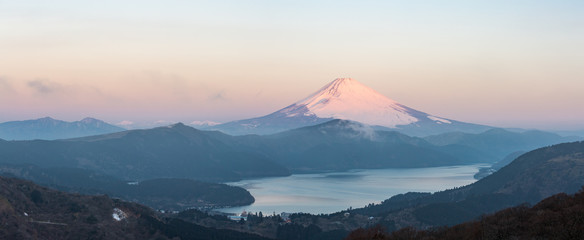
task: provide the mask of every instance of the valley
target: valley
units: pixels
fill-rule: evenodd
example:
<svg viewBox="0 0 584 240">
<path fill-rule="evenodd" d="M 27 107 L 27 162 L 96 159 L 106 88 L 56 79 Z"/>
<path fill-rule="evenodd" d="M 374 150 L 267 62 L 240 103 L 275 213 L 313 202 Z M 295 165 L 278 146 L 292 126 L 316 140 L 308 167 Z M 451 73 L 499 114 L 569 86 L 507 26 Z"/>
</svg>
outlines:
<svg viewBox="0 0 584 240">
<path fill-rule="evenodd" d="M 67 191 L 88 194 L 106 194 L 130 201 L 135 201 L 153 208 L 172 212 L 160 215 L 173 221 L 177 219 L 206 227 L 228 229 L 241 232 L 256 234 L 269 238 L 288 239 L 304 238 L 337 239 L 347 235 L 352 230 L 380 225 L 389 232 L 405 227 L 429 228 L 445 225 L 452 225 L 475 219 L 481 215 L 527 202 L 532 204 L 556 193 L 573 193 L 583 185 L 580 158 L 584 149 L 581 142 L 561 144 L 543 148 L 523 154 L 508 165 L 474 183 L 473 176 L 481 165 L 474 161 L 458 167 L 452 167 L 451 163 L 440 163 L 434 168 L 435 162 L 428 165 L 405 165 L 391 169 L 376 167 L 359 171 L 335 167 L 331 165 L 310 165 L 314 168 L 299 168 L 294 165 L 280 165 L 286 174 L 271 177 L 275 179 L 284 177 L 292 180 L 283 185 L 299 187 L 290 189 L 266 185 L 268 191 L 288 191 L 295 196 L 302 196 L 302 192 L 318 185 L 313 178 L 324 178 L 330 184 L 314 191 L 327 194 L 325 189 L 340 190 L 338 197 L 346 193 L 363 203 L 336 208 L 333 199 L 320 199 L 322 207 L 317 206 L 305 212 L 295 209 L 294 204 L 302 204 L 300 200 L 289 199 L 293 204 L 287 203 L 285 199 L 274 199 L 287 208 L 255 208 L 247 205 L 255 201 L 264 205 L 266 200 L 260 196 L 256 199 L 241 187 L 248 187 L 254 193 L 254 186 L 247 183 L 266 184 L 261 175 L 246 175 L 255 177 L 240 182 L 240 187 L 229 187 L 223 184 L 199 183 L 196 176 L 185 179 L 168 179 L 169 175 L 162 179 L 143 179 L 129 185 L 127 180 L 133 178 L 121 178 L 106 174 L 101 168 L 80 168 L 88 165 L 80 165 L 76 168 L 66 168 L 57 161 L 45 162 L 41 160 L 55 158 L 73 162 L 81 156 L 92 156 L 87 154 L 95 142 L 97 148 L 112 147 L 108 141 L 113 141 L 117 144 L 127 142 L 123 149 L 132 149 L 141 146 L 136 152 L 126 154 L 144 154 L 143 148 L 154 153 L 159 149 L 182 156 L 176 147 L 177 143 L 189 146 L 196 144 L 211 144 L 232 149 L 235 153 L 247 149 L 258 150 L 247 152 L 270 158 L 268 154 L 283 151 L 302 152 L 284 148 L 276 141 L 282 141 L 298 149 L 322 146 L 319 142 L 350 141 L 379 141 L 385 144 L 405 143 L 439 152 L 445 145 L 449 149 L 467 149 L 456 154 L 481 153 L 481 146 L 491 146 L 488 142 L 493 136 L 493 132 L 465 135 L 478 140 L 472 141 L 466 140 L 459 143 L 447 142 L 440 145 L 434 145 L 421 138 L 410 137 L 392 132 L 374 131 L 364 136 L 362 131 L 355 131 L 355 126 L 365 127 L 349 121 L 333 121 L 327 124 L 285 132 L 277 135 L 235 137 L 216 132 L 201 131 L 180 124 L 162 128 L 128 131 L 116 134 L 55 141 L 8 141 L 0 142 L 5 159 L 18 159 L 22 161 L 4 162 L 1 168 L 2 175 L 29 179 L 47 186 Z M 547 135 L 550 142 L 568 139 L 551 134 L 543 134 L 537 138 L 525 137 L 523 133 L 500 131 L 511 144 L 503 144 L 499 155 L 517 149 L 544 143 Z M 243 206 L 224 211 L 235 213 L 249 211 L 244 222 L 230 220 L 213 210 L 207 213 L 188 208 L 211 209 L 235 205 Z M 374 202 L 349 192 L 350 184 L 342 182 L 362 179 L 365 186 L 356 188 L 363 191 L 367 185 L 378 197 Z M 75 149 L 82 145 L 86 151 L 73 152 L 69 150 L 70 156 L 63 159 L 63 149 Z M 395 184 L 402 190 L 394 191 L 374 186 Z M 420 187 L 416 188 L 413 182 L 399 182 L 403 180 L 412 181 L 417 173 L 420 177 Z M 289 143 L 296 136 L 310 136 L 297 141 L 303 145 Z M 53 150 L 35 153 L 31 145 Z M 11 155 L 26 147 L 30 148 L 26 155 Z M 374 172 L 381 178 L 373 181 L 367 178 Z M 307 178 L 305 188 L 300 184 L 300 178 Z M 314 159 L 327 160 L 326 156 L 317 155 Z M 359 145 L 350 145 L 350 149 L 359 149 Z M 452 177 L 443 174 L 452 170 Z M 35 163 L 43 163 L 43 167 L 36 166 Z M 159 160 L 151 157 L 153 164 Z M 428 183 L 436 184 L 443 183 L 429 187 Z M 487 142 L 483 145 L 474 142 Z M 154 148 L 144 144 L 153 144 Z"/>
<path fill-rule="evenodd" d="M 534 204 L 555 194 L 564 193 L 536 205 L 535 209 L 549 209 L 557 199 L 567 204 L 580 204 L 578 194 L 573 201 L 564 194 L 575 194 L 584 184 L 584 165 L 582 161 L 584 154 L 584 142 L 572 142 L 541 148 L 524 154 L 498 171 L 472 184 L 434 193 L 414 192 L 396 195 L 377 204 L 371 204 L 363 208 L 353 208 L 329 214 L 307 214 L 298 213 L 289 215 L 251 212 L 247 215 L 247 220 L 234 221 L 220 215 L 213 215 L 192 209 L 175 214 L 171 213 L 156 213 L 144 207 L 118 200 L 109 200 L 104 196 L 85 196 L 66 194 L 44 188 L 19 180 L 0 178 L 3 191 L 1 195 L 0 208 L 1 216 L 18 227 L 3 229 L 2 236 L 30 236 L 26 234 L 43 234 L 43 236 L 88 236 L 85 234 L 107 234 L 103 236 L 120 236 L 119 228 L 116 222 L 125 222 L 123 230 L 138 231 L 132 234 L 155 234 L 162 237 L 181 236 L 181 239 L 198 239 L 194 233 L 204 236 L 215 234 L 213 228 L 218 228 L 231 239 L 240 234 L 246 239 L 265 237 L 281 239 L 338 239 L 347 236 L 352 238 L 368 234 L 366 230 L 352 231 L 358 229 L 380 229 L 402 236 L 414 237 L 423 234 L 447 234 L 439 232 L 419 233 L 411 229 L 432 229 L 445 225 L 454 225 L 473 220 L 482 215 L 522 204 Z M 516 212 L 525 212 L 526 207 L 510 208 L 494 216 L 505 215 L 512 218 Z M 92 224 L 99 224 L 108 228 L 108 233 L 92 230 Z M 71 231 L 63 232 L 57 230 L 62 225 L 74 226 Z M 543 236 L 549 232 L 531 232 L 532 236 Z M 120 221 L 112 217 L 111 211 L 123 217 Z M 41 224 L 52 222 L 41 228 L 31 228 L 35 224 Z M 518 229 L 504 234 L 521 234 Z M 91 205 L 100 203 L 98 212 Z M 467 176 L 472 179 L 472 171 Z M 236 232 L 227 232 L 225 228 Z M 473 227 L 466 224 L 464 228 Z M 260 235 L 244 235 L 254 233 Z M 52 210 L 46 210 L 50 205 Z M 75 220 L 81 218 L 86 220 Z"/>
<path fill-rule="evenodd" d="M 307 98 L 270 115 L 197 129 L 181 123 L 146 129 L 114 129 L 110 132 L 91 133 L 85 123 L 108 128 L 101 120 L 90 119 L 69 123 L 48 118 L 6 123 L 1 126 L 19 126 L 18 131 L 39 133 L 38 128 L 48 128 L 47 132 L 74 132 L 74 137 L 38 135 L 0 140 L 0 179 L 5 187 L 0 199 L 0 214 L 14 226 L 0 233 L 4 237 L 33 238 L 38 235 L 59 238 L 72 238 L 98 235 L 107 238 L 124 238 L 124 231 L 130 231 L 132 237 L 170 239 L 327 239 L 358 238 L 373 231 L 420 236 L 436 232 L 419 232 L 415 229 L 432 229 L 475 221 L 483 215 L 524 204 L 534 204 L 555 194 L 574 194 L 584 185 L 583 144 L 579 136 L 564 136 L 539 130 L 505 129 L 455 121 L 414 110 L 383 96 L 353 79 L 338 78 Z M 59 232 L 58 227 L 73 226 L 69 232 Z M 113 229 L 113 231 L 95 230 L 96 225 Z"/>
</svg>

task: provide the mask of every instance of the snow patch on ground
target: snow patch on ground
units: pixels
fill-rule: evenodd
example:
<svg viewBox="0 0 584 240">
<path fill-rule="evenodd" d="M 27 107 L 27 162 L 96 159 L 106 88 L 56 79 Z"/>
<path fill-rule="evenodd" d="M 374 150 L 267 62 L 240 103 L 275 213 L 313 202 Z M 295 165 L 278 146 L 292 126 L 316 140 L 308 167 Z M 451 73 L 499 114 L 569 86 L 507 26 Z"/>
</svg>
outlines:
<svg viewBox="0 0 584 240">
<path fill-rule="evenodd" d="M 119 221 L 120 221 L 126 218 L 127 217 L 126 213 L 122 211 L 122 210 L 118 208 L 114 208 L 113 210 L 112 217 L 114 220 Z"/>
</svg>

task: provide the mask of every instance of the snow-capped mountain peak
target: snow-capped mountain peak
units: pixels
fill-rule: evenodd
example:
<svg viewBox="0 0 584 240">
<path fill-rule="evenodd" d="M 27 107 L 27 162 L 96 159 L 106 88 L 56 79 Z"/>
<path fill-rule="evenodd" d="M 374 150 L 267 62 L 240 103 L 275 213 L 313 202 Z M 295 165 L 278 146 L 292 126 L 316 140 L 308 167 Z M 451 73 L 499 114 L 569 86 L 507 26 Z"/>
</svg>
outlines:
<svg viewBox="0 0 584 240">
<path fill-rule="evenodd" d="M 265 116 L 235 121 L 208 127 L 207 129 L 218 130 L 231 134 L 270 134 L 296 128 L 324 123 L 336 119 L 350 120 L 373 126 L 377 129 L 393 130 L 415 136 L 424 136 L 455 131 L 476 133 L 491 128 L 487 126 L 465 123 L 432 115 L 410 108 L 395 101 L 351 78 L 337 78 L 316 92 L 301 100 L 280 110 Z"/>
<path fill-rule="evenodd" d="M 336 79 L 308 97 L 280 111 L 291 117 L 301 114 L 308 116 L 313 114 L 320 118 L 347 119 L 361 122 L 366 124 L 383 126 L 393 128 L 399 125 L 407 125 L 418 121 L 418 119 L 408 113 L 408 109 L 395 101 L 386 97 L 372 89 L 351 78 L 338 78 Z"/>
</svg>

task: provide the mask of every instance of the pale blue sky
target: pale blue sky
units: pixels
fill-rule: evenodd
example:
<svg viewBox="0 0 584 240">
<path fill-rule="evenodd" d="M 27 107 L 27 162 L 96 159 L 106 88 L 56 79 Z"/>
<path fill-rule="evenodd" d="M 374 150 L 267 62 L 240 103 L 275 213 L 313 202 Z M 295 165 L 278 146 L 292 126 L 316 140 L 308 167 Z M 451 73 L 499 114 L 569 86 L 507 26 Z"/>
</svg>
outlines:
<svg viewBox="0 0 584 240">
<path fill-rule="evenodd" d="M 136 122 L 213 120 L 222 122 L 267 114 L 301 99 L 337 77 L 352 77 L 400 103 L 431 114 L 462 121 L 508 127 L 567 128 L 584 128 L 584 93 L 584 1 L 578 1 L 4 1 L 0 1 L 0 122 L 47 116 L 68 120 L 91 116 L 115 123 L 125 120 Z"/>
</svg>

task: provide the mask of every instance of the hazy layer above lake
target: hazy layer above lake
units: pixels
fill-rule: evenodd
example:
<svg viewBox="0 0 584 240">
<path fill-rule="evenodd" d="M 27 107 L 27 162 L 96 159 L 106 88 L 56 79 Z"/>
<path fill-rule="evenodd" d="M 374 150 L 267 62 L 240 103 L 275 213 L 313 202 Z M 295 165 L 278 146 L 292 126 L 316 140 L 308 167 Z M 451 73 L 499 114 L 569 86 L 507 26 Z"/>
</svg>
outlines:
<svg viewBox="0 0 584 240">
<path fill-rule="evenodd" d="M 409 192 L 434 192 L 470 184 L 476 180 L 472 177 L 482 165 L 469 165 L 465 166 L 459 166 L 424 168 L 391 169 L 357 170 L 342 172 L 311 174 L 297 174 L 285 177 L 266 178 L 240 181 L 227 184 L 246 188 L 256 199 L 255 203 L 249 206 L 221 209 L 220 211 L 235 213 L 240 213 L 244 210 L 250 212 L 261 212 L 268 214 L 286 212 L 300 212 L 317 214 L 337 212 L 351 207 L 356 208 L 363 207 L 370 203 L 378 203 L 394 195 Z"/>
</svg>

